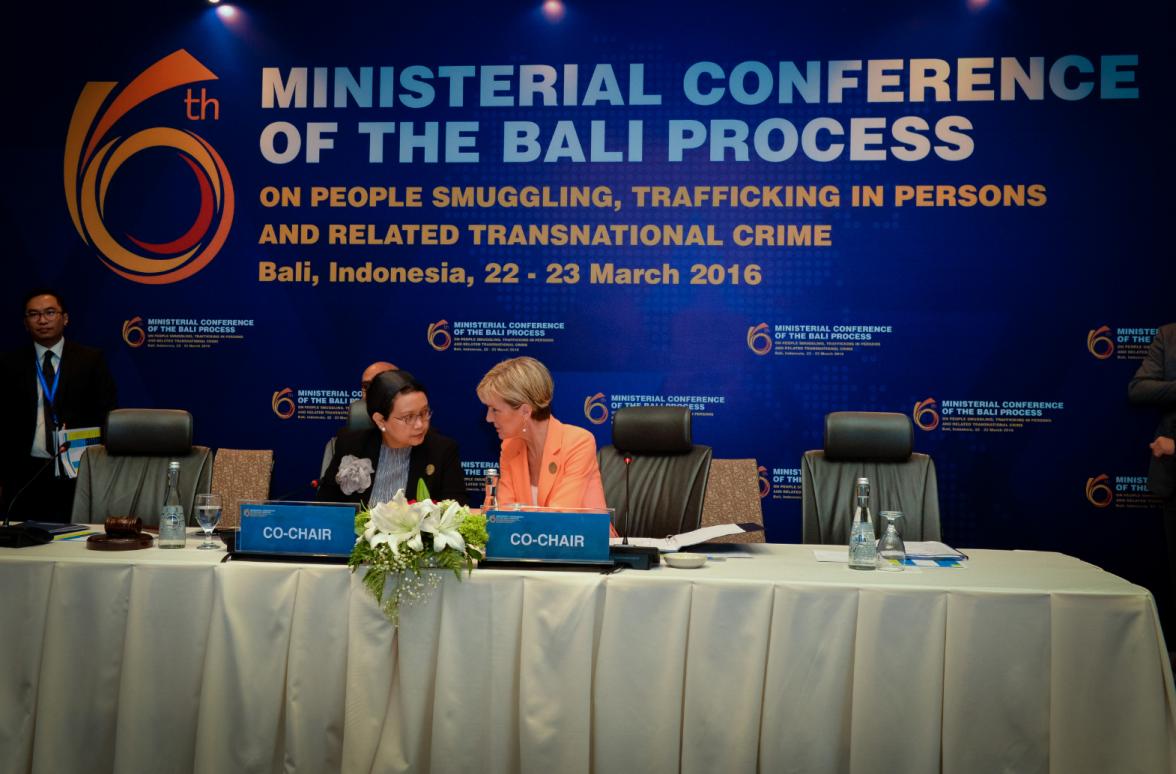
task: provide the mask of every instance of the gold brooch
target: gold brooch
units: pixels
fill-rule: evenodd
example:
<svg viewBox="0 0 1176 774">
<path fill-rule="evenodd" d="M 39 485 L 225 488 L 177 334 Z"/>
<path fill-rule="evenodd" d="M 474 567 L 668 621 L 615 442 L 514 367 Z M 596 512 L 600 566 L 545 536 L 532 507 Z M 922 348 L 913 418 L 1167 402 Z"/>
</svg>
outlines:
<svg viewBox="0 0 1176 774">
<path fill-rule="evenodd" d="M 425 471 L 427 475 L 432 475 L 435 471 L 435 466 L 431 463 L 426 466 Z"/>
</svg>

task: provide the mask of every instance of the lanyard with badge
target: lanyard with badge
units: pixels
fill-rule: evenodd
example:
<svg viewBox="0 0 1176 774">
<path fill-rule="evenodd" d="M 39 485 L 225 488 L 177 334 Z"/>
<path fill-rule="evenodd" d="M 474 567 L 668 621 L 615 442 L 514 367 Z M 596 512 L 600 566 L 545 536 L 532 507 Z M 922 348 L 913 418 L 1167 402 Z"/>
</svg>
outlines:
<svg viewBox="0 0 1176 774">
<path fill-rule="evenodd" d="M 52 420 L 54 426 L 52 430 L 56 431 L 59 424 L 54 403 L 55 398 L 58 388 L 61 373 L 60 362 L 55 370 L 52 387 L 51 389 L 47 384 L 40 362 L 34 356 L 35 368 L 46 405 L 49 407 Z"/>
</svg>

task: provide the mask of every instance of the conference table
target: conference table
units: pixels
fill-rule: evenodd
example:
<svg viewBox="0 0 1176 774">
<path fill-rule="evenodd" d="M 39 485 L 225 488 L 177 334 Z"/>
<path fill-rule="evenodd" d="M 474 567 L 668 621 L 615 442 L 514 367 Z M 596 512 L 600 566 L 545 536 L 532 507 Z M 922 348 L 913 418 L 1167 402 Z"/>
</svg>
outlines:
<svg viewBox="0 0 1176 774">
<path fill-rule="evenodd" d="M 224 561 L 225 551 L 198 551 L 192 538 L 187 549 L 95 552 L 74 541 L 0 551 L 0 772 L 620 772 L 1149 772 L 1176 771 L 1176 715 L 1168 656 L 1150 592 L 1077 559 L 1057 553 L 973 550 L 965 567 L 865 573 L 815 560 L 812 545 L 751 545 L 750 556 L 711 561 L 702 569 L 601 572 L 480 569 L 459 581 L 446 571 L 431 597 L 403 610 L 396 630 L 355 575 L 340 565 Z"/>
</svg>

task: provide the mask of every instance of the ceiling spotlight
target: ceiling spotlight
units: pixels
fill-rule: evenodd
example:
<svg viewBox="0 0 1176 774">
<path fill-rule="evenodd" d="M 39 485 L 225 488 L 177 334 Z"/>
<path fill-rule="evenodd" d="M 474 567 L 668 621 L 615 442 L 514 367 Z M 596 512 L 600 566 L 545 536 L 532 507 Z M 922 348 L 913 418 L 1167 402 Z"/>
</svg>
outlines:
<svg viewBox="0 0 1176 774">
<path fill-rule="evenodd" d="M 542 5 L 541 10 L 546 19 L 551 22 L 559 22 L 563 17 L 566 10 L 564 3 L 560 0 L 545 0 Z"/>
<path fill-rule="evenodd" d="M 216 12 L 221 18 L 226 20 L 234 18 L 237 12 L 236 8 L 231 5 L 217 5 Z M 215 2 L 219 2 L 219 0 L 209 0 Z"/>
</svg>

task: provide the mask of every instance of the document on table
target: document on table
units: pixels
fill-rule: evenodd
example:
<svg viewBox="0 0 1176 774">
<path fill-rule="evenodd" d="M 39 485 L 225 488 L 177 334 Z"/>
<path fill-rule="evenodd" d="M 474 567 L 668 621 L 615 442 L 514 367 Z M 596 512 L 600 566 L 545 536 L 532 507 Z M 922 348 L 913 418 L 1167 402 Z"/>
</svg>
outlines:
<svg viewBox="0 0 1176 774">
<path fill-rule="evenodd" d="M 912 541 L 907 544 L 907 558 L 903 564 L 905 567 L 958 568 L 965 566 L 967 556 L 941 543 L 933 541 Z M 813 555 L 818 562 L 824 562 L 848 564 L 848 547 L 837 549 L 813 549 Z"/>
<path fill-rule="evenodd" d="M 628 538 L 628 545 L 647 547 L 655 547 L 663 553 L 678 551 L 684 548 L 703 543 L 726 535 L 739 534 L 747 531 L 751 531 L 738 524 L 721 524 L 702 528 L 681 534 L 668 536 L 664 538 L 634 537 Z M 621 545 L 625 538 L 612 538 L 609 545 Z"/>
<path fill-rule="evenodd" d="M 961 552 L 939 541 L 910 541 L 905 543 L 907 559 L 926 559 L 930 560 L 943 559 L 966 560 L 967 556 Z"/>
</svg>

